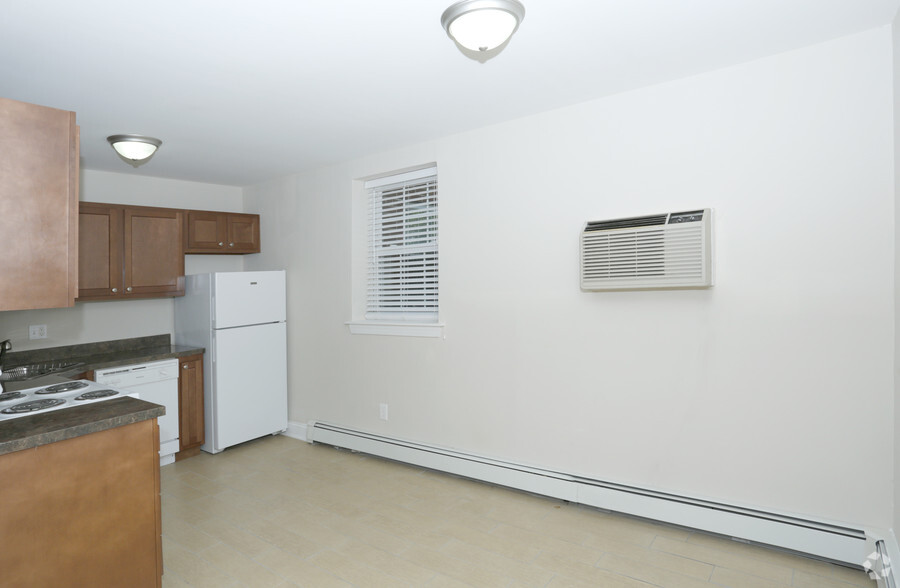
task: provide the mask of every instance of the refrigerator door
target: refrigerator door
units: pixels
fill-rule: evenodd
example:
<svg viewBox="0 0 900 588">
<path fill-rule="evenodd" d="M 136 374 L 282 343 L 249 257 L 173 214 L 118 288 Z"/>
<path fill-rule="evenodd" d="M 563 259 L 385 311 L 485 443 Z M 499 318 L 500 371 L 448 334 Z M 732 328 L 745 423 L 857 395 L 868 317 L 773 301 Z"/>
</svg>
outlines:
<svg viewBox="0 0 900 588">
<path fill-rule="evenodd" d="M 284 321 L 286 316 L 285 271 L 262 271 L 260 272 L 234 272 L 216 273 L 212 275 L 213 287 L 214 307 L 212 315 L 213 323 L 212 328 L 219 329 L 247 325 Z"/>
<path fill-rule="evenodd" d="M 207 439 L 202 449 L 213 453 L 246 441 L 286 430 L 287 424 L 286 331 L 286 324 L 282 322 L 214 331 L 213 339 L 212 370 L 211 418 L 212 431 L 207 430 Z"/>
</svg>

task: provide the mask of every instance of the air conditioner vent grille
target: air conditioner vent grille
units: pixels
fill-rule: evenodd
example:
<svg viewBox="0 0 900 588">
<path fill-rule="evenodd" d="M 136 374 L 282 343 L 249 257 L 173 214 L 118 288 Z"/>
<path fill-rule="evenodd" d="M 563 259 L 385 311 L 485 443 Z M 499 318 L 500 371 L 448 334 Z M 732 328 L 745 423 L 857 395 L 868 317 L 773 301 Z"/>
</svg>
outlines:
<svg viewBox="0 0 900 588">
<path fill-rule="evenodd" d="M 588 222 L 582 234 L 581 249 L 581 272 L 582 288 L 586 290 L 607 290 L 665 288 L 689 288 L 708 287 L 712 285 L 711 249 L 710 234 L 711 219 L 708 209 L 689 214 L 697 215 L 689 221 L 682 220 L 667 225 L 668 214 L 609 221 Z M 650 223 L 644 219 L 661 219 L 663 221 Z M 627 225 L 637 220 L 645 224 Z"/>
<path fill-rule="evenodd" d="M 642 217 L 588 222 L 585 228 L 585 232 L 599 231 L 623 228 L 632 228 L 646 226 L 665 225 L 667 220 L 667 214 L 655 215 Z"/>
</svg>

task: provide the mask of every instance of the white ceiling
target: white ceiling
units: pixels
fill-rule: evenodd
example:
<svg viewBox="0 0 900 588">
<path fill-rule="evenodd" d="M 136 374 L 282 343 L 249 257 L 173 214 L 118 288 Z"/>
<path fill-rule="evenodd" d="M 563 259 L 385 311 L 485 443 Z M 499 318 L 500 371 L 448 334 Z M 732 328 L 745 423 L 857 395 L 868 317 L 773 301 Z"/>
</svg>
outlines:
<svg viewBox="0 0 900 588">
<path fill-rule="evenodd" d="M 81 130 L 82 164 L 84 168 L 241 186 L 356 157 L 777 53 L 891 23 L 900 0 L 523 0 L 527 13 L 519 30 L 502 53 L 483 64 L 465 57 L 445 34 L 438 19 L 451 0 L 355 0 L 312 2 L 300 0 L 158 0 L 137 3 L 106 0 L 1 0 L 0 5 L 0 96 L 76 111 Z M 116 133 L 140 133 L 163 139 L 161 150 L 145 165 L 134 170 L 117 157 L 104 138 Z"/>
</svg>

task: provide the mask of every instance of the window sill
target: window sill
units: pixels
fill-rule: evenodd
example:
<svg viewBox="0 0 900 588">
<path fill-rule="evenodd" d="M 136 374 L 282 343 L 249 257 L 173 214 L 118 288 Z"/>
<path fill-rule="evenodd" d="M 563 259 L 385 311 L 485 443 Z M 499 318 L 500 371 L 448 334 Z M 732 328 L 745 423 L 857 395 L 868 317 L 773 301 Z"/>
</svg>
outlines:
<svg viewBox="0 0 900 588">
<path fill-rule="evenodd" d="M 392 322 L 360 321 L 350 321 L 345 323 L 349 328 L 351 334 L 356 335 L 381 335 L 434 338 L 441 338 L 443 334 L 444 323 L 414 323 Z"/>
</svg>

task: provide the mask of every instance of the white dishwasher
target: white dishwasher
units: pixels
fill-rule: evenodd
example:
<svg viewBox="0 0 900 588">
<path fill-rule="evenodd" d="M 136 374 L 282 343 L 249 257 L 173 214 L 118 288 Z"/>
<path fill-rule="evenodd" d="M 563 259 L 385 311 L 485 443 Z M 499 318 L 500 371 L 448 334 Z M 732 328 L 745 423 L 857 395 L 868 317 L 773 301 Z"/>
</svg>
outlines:
<svg viewBox="0 0 900 588">
<path fill-rule="evenodd" d="M 160 466 L 175 462 L 175 454 L 179 449 L 178 384 L 178 360 L 172 359 L 148 363 L 114 367 L 95 371 L 95 379 L 97 383 L 137 393 L 139 398 L 165 407 L 165 415 L 158 418 L 160 437 Z"/>
</svg>

